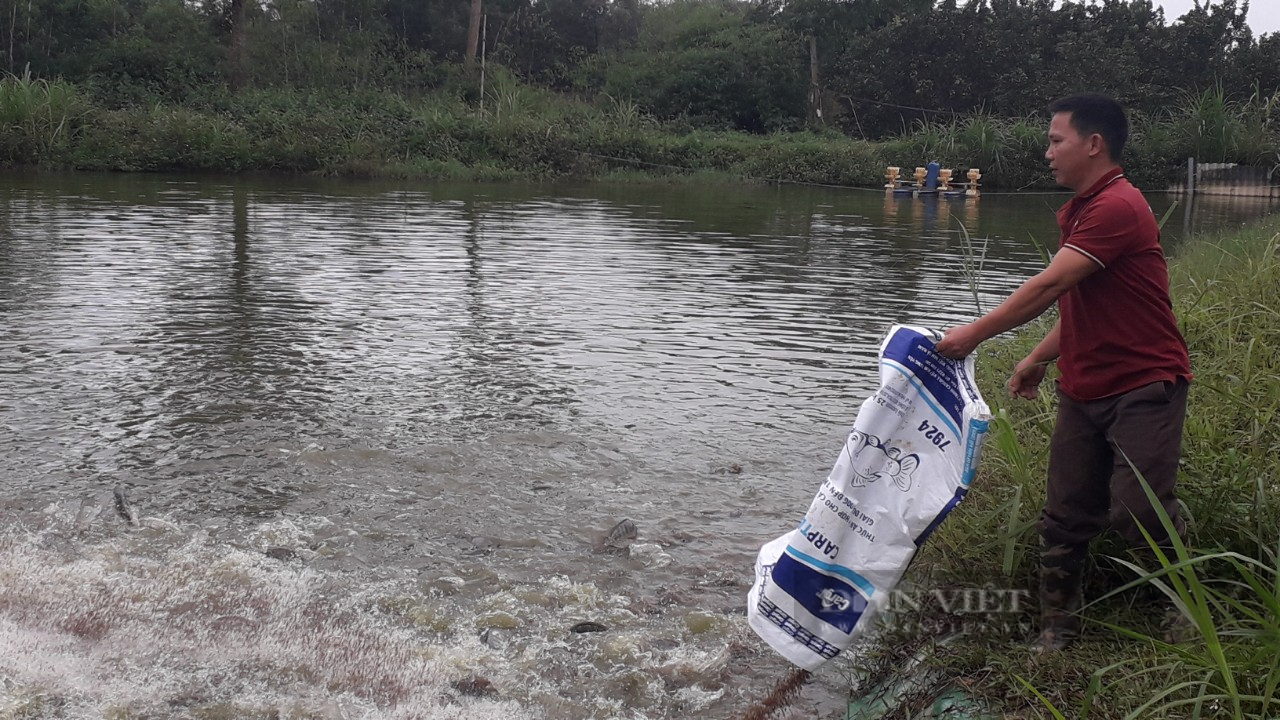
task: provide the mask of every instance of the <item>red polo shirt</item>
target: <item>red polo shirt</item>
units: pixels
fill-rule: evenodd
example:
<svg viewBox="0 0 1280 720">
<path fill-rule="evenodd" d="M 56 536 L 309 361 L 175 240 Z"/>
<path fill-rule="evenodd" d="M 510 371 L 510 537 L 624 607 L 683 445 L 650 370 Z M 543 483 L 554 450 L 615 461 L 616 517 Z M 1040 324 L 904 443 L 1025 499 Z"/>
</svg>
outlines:
<svg viewBox="0 0 1280 720">
<path fill-rule="evenodd" d="M 1153 382 L 1192 378 L 1187 346 L 1179 330 L 1170 299 L 1167 264 L 1159 240 L 1159 229 L 1153 212 L 1140 192 L 1124 178 L 1119 167 L 1103 176 L 1093 187 L 1066 203 L 1057 213 L 1061 234 L 1059 251 L 1080 252 L 1101 267 L 1059 299 L 1060 330 L 1059 387 L 1067 396 L 1080 402 L 1118 395 Z"/>
</svg>

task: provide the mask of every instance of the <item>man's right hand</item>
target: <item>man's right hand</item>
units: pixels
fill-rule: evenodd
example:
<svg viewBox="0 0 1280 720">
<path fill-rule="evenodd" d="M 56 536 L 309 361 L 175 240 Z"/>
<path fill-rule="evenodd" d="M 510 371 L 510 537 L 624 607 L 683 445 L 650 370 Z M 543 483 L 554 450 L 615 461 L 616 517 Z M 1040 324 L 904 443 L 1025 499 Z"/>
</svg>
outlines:
<svg viewBox="0 0 1280 720">
<path fill-rule="evenodd" d="M 1019 362 L 1008 382 L 1008 386 L 1011 396 L 1020 397 L 1027 399 L 1034 399 L 1038 397 L 1038 388 L 1046 375 L 1047 363 L 1034 361 L 1029 357 Z"/>
</svg>

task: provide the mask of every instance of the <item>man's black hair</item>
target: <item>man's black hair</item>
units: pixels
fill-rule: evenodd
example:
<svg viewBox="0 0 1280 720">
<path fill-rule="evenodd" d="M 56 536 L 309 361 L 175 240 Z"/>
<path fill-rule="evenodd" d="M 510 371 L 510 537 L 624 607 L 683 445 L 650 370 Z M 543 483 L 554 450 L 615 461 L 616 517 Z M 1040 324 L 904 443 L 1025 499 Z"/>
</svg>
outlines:
<svg viewBox="0 0 1280 720">
<path fill-rule="evenodd" d="M 1118 162 L 1129 135 L 1129 124 L 1122 106 L 1110 96 L 1094 93 L 1083 93 L 1060 98 L 1047 106 L 1050 113 L 1071 113 L 1070 122 L 1073 128 L 1084 137 L 1098 133 L 1106 143 L 1111 160 Z"/>
</svg>

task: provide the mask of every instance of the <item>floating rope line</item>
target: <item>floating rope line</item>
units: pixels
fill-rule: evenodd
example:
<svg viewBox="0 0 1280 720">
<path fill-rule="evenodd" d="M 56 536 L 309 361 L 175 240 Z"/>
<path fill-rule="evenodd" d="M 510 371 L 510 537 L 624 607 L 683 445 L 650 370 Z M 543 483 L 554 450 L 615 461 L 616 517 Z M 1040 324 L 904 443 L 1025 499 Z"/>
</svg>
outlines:
<svg viewBox="0 0 1280 720">
<path fill-rule="evenodd" d="M 774 713 L 792 703 L 802 687 L 809 679 L 812 674 L 807 670 L 796 668 L 778 683 L 768 695 L 758 703 L 750 708 L 742 715 L 741 720 L 766 720 Z"/>
</svg>

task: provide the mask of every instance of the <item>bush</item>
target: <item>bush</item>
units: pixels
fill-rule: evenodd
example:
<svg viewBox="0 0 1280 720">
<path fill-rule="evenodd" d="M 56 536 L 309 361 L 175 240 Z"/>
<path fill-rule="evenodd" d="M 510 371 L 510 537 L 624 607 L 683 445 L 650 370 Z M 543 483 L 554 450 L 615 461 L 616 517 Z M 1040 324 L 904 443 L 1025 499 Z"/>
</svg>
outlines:
<svg viewBox="0 0 1280 720">
<path fill-rule="evenodd" d="M 90 105 L 83 100 L 75 87 L 62 81 L 33 80 L 28 70 L 22 77 L 10 75 L 0 78 L 0 163 L 35 165 L 67 151 L 80 127 Z"/>
</svg>

